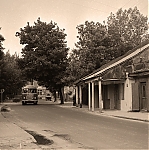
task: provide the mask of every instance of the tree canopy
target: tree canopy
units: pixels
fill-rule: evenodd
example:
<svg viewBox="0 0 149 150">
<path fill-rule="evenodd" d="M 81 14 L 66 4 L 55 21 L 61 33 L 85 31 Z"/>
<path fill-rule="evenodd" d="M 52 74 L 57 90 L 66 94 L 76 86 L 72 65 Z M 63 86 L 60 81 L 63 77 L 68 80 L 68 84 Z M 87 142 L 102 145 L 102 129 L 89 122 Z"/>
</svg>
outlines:
<svg viewBox="0 0 149 150">
<path fill-rule="evenodd" d="M 143 16 L 136 7 L 134 9 L 130 8 L 131 9 L 125 10 L 119 9 L 116 14 L 111 13 L 109 17 L 107 17 L 107 22 L 100 23 L 98 22 L 96 23 L 92 21 L 91 22 L 87 21 L 83 24 L 77 26 L 78 34 L 77 39 L 78 37 L 78 41 L 76 44 L 76 49 L 72 50 L 71 54 L 70 55 L 70 60 L 68 69 L 67 69 L 69 73 L 72 77 L 71 80 L 75 80 L 86 75 L 96 69 L 100 67 L 106 63 L 124 54 L 136 46 L 140 44 L 143 39 L 145 40 L 147 37 L 148 24 L 147 23 L 148 18 Z"/>
<path fill-rule="evenodd" d="M 4 54 L 3 59 L 1 61 L 1 65 L 0 72 L 1 70 L 0 77 L 0 89 L 4 89 L 5 90 L 4 95 L 5 97 L 6 95 L 11 98 L 12 98 L 16 95 L 21 93 L 21 89 L 22 87 L 25 83 L 22 76 L 22 73 L 18 66 L 17 61 L 17 57 L 16 55 L 12 55 L 12 57 L 9 52 L 10 51 L 6 52 L 6 54 Z"/>
<path fill-rule="evenodd" d="M 1 34 L 0 37 L 0 89 L 4 89 L 5 91 L 3 95 L 4 95 L 3 99 L 6 95 L 9 96 L 11 98 L 15 96 L 13 95 L 20 94 L 22 86 L 24 85 L 24 80 L 22 75 L 22 71 L 19 69 L 17 61 L 18 58 L 16 54 L 15 54 L 11 56 L 8 50 L 5 55 L 4 51 L 3 53 L 4 48 L 2 44 L 3 41 L 5 40 L 3 36 Z"/>
<path fill-rule="evenodd" d="M 65 39 L 66 38 L 66 34 L 64 33 L 65 29 L 60 29 L 56 23 L 51 21 L 50 23 L 42 22 L 39 17 L 32 27 L 28 22 L 26 26 L 25 27 L 20 29 L 20 32 L 16 32 L 16 36 L 20 38 L 20 44 L 24 45 L 24 47 L 22 50 L 22 57 L 19 61 L 20 68 L 21 67 L 24 71 L 24 73 L 28 79 L 33 79 L 38 81 L 48 87 L 52 88 L 57 89 L 63 86 L 64 83 L 63 83 L 62 79 L 65 74 L 65 70 L 67 66 L 67 58 L 68 50 Z"/>
</svg>

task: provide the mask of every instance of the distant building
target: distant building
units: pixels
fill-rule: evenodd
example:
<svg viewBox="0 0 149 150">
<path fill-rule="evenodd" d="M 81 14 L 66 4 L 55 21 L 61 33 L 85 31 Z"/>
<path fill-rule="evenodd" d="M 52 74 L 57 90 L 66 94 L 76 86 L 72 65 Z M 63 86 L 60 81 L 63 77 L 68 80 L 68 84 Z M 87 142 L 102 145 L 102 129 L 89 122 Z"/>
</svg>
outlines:
<svg viewBox="0 0 149 150">
<path fill-rule="evenodd" d="M 40 99 L 46 99 L 46 87 L 40 86 L 37 87 L 38 97 Z"/>
</svg>

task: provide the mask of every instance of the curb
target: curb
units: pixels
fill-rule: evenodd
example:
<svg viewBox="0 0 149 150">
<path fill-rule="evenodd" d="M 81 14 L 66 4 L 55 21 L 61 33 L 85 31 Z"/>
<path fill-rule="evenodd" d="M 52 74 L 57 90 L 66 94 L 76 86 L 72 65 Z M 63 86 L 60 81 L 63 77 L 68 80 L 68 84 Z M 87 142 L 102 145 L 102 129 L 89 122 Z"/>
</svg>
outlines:
<svg viewBox="0 0 149 150">
<path fill-rule="evenodd" d="M 112 117 L 124 119 L 132 120 L 144 122 L 149 122 L 149 120 L 147 119 L 134 118 L 130 117 L 123 116 L 111 115 L 103 112 L 101 113 L 96 113 L 95 111 L 91 113 L 90 111 L 86 110 L 81 110 L 81 109 L 79 110 L 87 113 L 95 114 L 94 113 L 99 115 L 103 115 L 108 117 Z M 64 107 L 64 105 L 61 107 L 70 108 L 77 108 L 77 110 L 81 107 L 78 107 L 66 105 Z"/>
<path fill-rule="evenodd" d="M 119 118 L 128 119 L 140 121 L 147 122 L 149 122 L 149 120 L 145 119 L 144 121 L 144 119 L 134 118 L 129 117 L 119 116 L 111 115 L 111 116 Z"/>
</svg>

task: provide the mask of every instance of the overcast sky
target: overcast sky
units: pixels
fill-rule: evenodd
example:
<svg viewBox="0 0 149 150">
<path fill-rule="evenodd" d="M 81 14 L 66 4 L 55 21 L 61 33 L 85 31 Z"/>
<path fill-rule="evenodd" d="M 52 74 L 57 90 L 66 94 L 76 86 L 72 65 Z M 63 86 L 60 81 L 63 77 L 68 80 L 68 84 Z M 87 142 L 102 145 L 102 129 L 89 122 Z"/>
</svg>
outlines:
<svg viewBox="0 0 149 150">
<path fill-rule="evenodd" d="M 42 21 L 49 23 L 51 21 L 56 22 L 61 29 L 65 29 L 65 33 L 68 35 L 66 39 L 68 47 L 71 49 L 75 48 L 74 43 L 78 42 L 76 37 L 77 33 L 76 26 L 85 23 L 85 21 L 92 21 L 101 23 L 105 20 L 106 21 L 111 12 L 116 13 L 119 8 L 125 9 L 137 7 L 144 16 L 148 15 L 148 0 L 0 0 L 0 28 L 1 26 L 0 34 L 4 35 L 5 41 L 2 46 L 5 48 L 4 52 L 9 50 L 11 54 L 17 53 L 20 54 L 23 46 L 19 44 L 19 38 L 15 37 L 15 33 L 21 28 L 25 27 L 28 21 L 32 25 L 36 21 L 39 16 Z"/>
</svg>

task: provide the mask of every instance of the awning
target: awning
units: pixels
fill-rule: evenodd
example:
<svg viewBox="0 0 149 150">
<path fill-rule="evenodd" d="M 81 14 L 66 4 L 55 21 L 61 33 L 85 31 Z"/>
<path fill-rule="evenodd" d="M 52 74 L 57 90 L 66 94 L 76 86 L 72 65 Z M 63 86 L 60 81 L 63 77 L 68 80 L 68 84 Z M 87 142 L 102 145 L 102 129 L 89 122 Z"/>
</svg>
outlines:
<svg viewBox="0 0 149 150">
<path fill-rule="evenodd" d="M 104 80 L 103 78 L 102 83 L 104 85 L 113 84 L 117 84 L 124 83 L 126 79 L 106 79 Z"/>
</svg>

